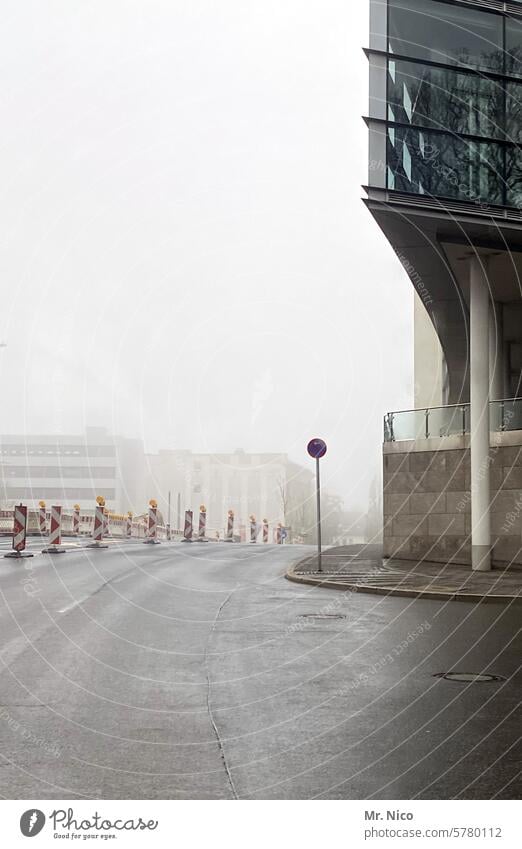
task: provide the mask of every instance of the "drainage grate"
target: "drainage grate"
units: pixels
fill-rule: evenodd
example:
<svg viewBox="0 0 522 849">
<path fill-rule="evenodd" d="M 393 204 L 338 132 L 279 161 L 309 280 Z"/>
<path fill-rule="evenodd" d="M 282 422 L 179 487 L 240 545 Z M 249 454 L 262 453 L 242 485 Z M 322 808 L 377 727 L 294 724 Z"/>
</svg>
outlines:
<svg viewBox="0 0 522 849">
<path fill-rule="evenodd" d="M 347 617 L 342 614 L 318 613 L 307 613 L 303 614 L 300 614 L 298 618 L 323 619 L 344 619 Z"/>
<path fill-rule="evenodd" d="M 432 677 L 442 678 L 446 680 L 463 683 L 484 683 L 500 681 L 504 681 L 505 677 L 497 675 L 482 673 L 445 672 L 447 673 L 437 673 Z"/>
</svg>

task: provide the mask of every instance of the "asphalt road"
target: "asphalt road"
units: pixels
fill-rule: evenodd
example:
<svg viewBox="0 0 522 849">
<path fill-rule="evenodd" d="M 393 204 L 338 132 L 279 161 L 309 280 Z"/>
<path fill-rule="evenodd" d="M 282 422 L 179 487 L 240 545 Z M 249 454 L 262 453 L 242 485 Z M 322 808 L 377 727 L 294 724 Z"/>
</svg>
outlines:
<svg viewBox="0 0 522 849">
<path fill-rule="evenodd" d="M 520 796 L 520 676 L 520 607 L 431 602 L 339 592 L 291 584 L 282 577 L 289 563 L 310 552 L 306 547 L 131 543 L 104 551 L 77 550 L 63 555 L 42 555 L 17 563 L 0 558 L 0 794 L 7 798 L 282 798 L 516 798 Z M 460 684 L 432 676 L 453 669 L 466 672 L 490 671 L 507 679 L 495 683 Z"/>
</svg>

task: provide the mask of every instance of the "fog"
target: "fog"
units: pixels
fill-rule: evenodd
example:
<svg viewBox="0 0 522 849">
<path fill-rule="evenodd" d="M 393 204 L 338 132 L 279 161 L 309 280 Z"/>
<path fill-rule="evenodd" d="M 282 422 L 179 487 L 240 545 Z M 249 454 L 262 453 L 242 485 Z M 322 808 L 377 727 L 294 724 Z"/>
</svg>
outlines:
<svg viewBox="0 0 522 849">
<path fill-rule="evenodd" d="M 343 496 L 347 507 L 363 504 L 379 464 L 383 413 L 412 405 L 412 294 L 407 276 L 361 200 L 367 177 L 367 61 L 362 50 L 368 43 L 368 2 L 297 0 L 182 0 L 4 0 L 0 35 L 3 205 L 0 258 L 3 287 L 0 334 L 9 347 L 0 350 L 3 433 L 82 432 L 86 425 L 104 425 L 116 433 L 143 438 L 147 449 L 190 448 L 196 451 L 283 451 L 306 466 L 306 442 L 321 435 L 330 446 L 322 471 L 325 486 Z"/>
</svg>

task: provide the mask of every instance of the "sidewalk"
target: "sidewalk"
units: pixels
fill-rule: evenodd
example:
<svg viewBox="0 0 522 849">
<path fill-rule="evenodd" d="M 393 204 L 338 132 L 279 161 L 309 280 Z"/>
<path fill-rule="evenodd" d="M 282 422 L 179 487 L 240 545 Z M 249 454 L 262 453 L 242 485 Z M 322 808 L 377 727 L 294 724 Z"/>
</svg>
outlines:
<svg viewBox="0 0 522 849">
<path fill-rule="evenodd" d="M 374 545 L 359 545 L 327 549 L 322 558 L 323 573 L 317 573 L 317 556 L 308 557 L 291 567 L 286 576 L 291 581 L 348 591 L 443 600 L 518 603 L 522 603 L 522 567 L 499 568 L 487 573 L 472 572 L 470 568 L 459 565 L 389 559 L 383 561 L 381 547 Z"/>
</svg>

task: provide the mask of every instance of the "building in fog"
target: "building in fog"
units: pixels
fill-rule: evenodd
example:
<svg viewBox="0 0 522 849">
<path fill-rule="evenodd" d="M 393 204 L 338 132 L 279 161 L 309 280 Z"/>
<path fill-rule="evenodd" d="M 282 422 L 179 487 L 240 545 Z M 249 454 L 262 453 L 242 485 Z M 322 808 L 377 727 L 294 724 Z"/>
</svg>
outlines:
<svg viewBox="0 0 522 849">
<path fill-rule="evenodd" d="M 522 149 L 522 3 L 489 0 L 370 0 L 371 28 L 368 54 L 370 71 L 368 208 L 394 249 L 415 289 L 415 410 L 388 413 L 385 418 L 384 469 L 384 542 L 385 554 L 471 564 L 474 569 L 489 570 L 492 561 L 522 563 L 521 513 L 522 401 L 519 397 L 522 372 Z"/>
<path fill-rule="evenodd" d="M 78 502 L 84 510 L 94 509 L 96 495 L 104 495 L 108 507 L 116 511 L 132 509 L 138 513 L 145 508 L 141 501 L 145 466 L 143 445 L 140 441 L 111 436 L 104 428 L 87 428 L 85 434 L 67 435 L 5 435 L 0 437 L 0 500 L 3 508 L 21 502 L 35 508 L 40 500 L 68 507 Z"/>
<path fill-rule="evenodd" d="M 143 499 L 156 498 L 164 515 L 168 516 L 169 492 L 170 496 L 171 525 L 181 525 L 185 510 L 190 509 L 197 512 L 201 503 L 207 507 L 207 523 L 210 528 L 220 530 L 224 527 L 228 510 L 234 510 L 237 528 L 247 525 L 252 513 L 260 523 L 265 517 L 273 528 L 279 522 L 290 528 L 293 535 L 302 536 L 310 533 L 310 525 L 314 502 L 313 473 L 289 461 L 285 453 L 248 453 L 240 450 L 230 453 L 198 453 L 185 450 L 161 450 L 156 454 L 146 454 L 146 486 Z"/>
<path fill-rule="evenodd" d="M 248 453 L 239 450 L 231 453 L 197 453 L 186 450 L 162 450 L 154 454 L 145 454 L 142 441 L 111 435 L 105 428 L 91 428 L 81 435 L 8 435 L 0 437 L 0 504 L 4 509 L 20 502 L 34 508 L 41 499 L 69 508 L 78 502 L 84 510 L 94 509 L 96 496 L 104 495 L 108 507 L 117 512 L 144 513 L 150 498 L 156 498 L 163 518 L 168 521 L 170 499 L 170 517 L 172 526 L 182 526 L 185 509 L 191 509 L 197 513 L 201 504 L 206 505 L 208 528 L 223 530 L 229 509 L 234 510 L 236 528 L 247 527 L 251 513 L 260 522 L 266 518 L 273 529 L 280 522 L 290 529 L 291 537 L 311 542 L 315 515 L 314 478 L 312 471 L 289 461 L 285 453 Z"/>
</svg>

